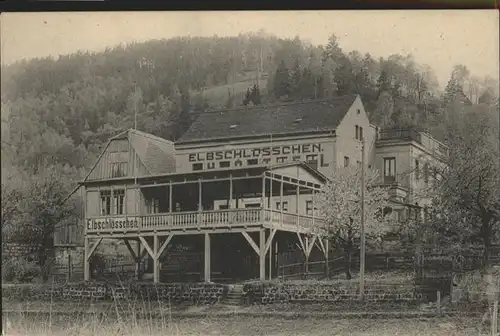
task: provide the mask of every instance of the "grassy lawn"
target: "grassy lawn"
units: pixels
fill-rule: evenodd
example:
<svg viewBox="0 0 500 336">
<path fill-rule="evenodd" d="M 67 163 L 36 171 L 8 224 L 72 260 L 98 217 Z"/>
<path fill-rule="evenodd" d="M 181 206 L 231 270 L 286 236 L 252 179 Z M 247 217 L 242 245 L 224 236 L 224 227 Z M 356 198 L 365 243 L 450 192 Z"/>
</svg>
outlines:
<svg viewBox="0 0 500 336">
<path fill-rule="evenodd" d="M 337 320 L 333 319 L 316 319 L 312 318 L 302 319 L 232 317 L 216 318 L 211 317 L 201 318 L 195 318 L 154 320 L 150 319 L 139 320 L 129 319 L 107 320 L 101 321 L 89 317 L 72 319 L 52 317 L 43 319 L 34 317 L 26 318 L 18 316 L 3 320 L 3 329 L 6 335 L 117 335 L 125 336 L 154 335 L 253 335 L 267 335 L 271 336 L 292 335 L 370 335 L 377 336 L 386 335 L 390 336 L 407 335 L 478 335 L 476 328 L 479 324 L 479 320 L 475 319 L 444 318 L 440 319 L 392 319 L 382 320 L 352 319 Z M 487 335 L 487 324 L 482 329 L 481 335 Z"/>
</svg>

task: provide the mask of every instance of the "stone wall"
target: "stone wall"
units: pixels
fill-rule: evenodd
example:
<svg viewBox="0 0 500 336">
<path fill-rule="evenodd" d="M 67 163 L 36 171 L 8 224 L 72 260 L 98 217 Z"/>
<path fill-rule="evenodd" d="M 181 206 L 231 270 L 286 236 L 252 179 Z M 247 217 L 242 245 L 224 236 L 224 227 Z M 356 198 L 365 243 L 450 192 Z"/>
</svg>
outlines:
<svg viewBox="0 0 500 336">
<path fill-rule="evenodd" d="M 3 259 L 7 259 L 10 257 L 25 257 L 31 254 L 37 248 L 33 246 L 28 244 L 24 244 L 8 242 L 3 242 L 2 245 L 2 257 Z"/>
<path fill-rule="evenodd" d="M 358 301 L 359 295 L 358 283 L 346 281 L 330 282 L 310 282 L 271 282 L 246 284 L 244 287 L 244 296 L 246 301 L 250 304 L 298 303 L 326 302 L 331 303 L 342 303 Z M 422 302 L 427 300 L 426 294 L 418 287 L 412 284 L 390 284 L 366 283 L 365 288 L 365 301 L 378 302 Z"/>
<path fill-rule="evenodd" d="M 21 301 L 45 301 L 49 300 L 56 301 L 82 301 L 86 300 L 97 301 L 113 301 L 117 300 L 138 301 L 147 301 L 151 300 L 167 302 L 174 304 L 179 304 L 186 303 L 198 305 L 209 305 L 218 303 L 227 292 L 227 287 L 223 285 L 211 283 L 175 284 L 159 284 L 155 285 L 151 283 L 109 284 L 105 283 L 89 283 L 75 283 L 44 285 L 38 285 L 34 284 L 26 285 L 2 285 L 2 296 L 4 300 Z"/>
</svg>

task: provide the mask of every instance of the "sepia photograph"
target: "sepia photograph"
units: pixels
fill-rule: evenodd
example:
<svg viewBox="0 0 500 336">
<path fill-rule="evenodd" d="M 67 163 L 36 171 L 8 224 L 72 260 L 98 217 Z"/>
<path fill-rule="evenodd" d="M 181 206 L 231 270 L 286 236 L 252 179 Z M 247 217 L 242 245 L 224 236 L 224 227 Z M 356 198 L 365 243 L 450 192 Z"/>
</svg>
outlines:
<svg viewBox="0 0 500 336">
<path fill-rule="evenodd" d="M 2 335 L 122 335 L 242 335 L 321 335 L 386 336 L 413 335 L 499 336 L 500 248 L 500 109 L 499 105 L 500 43 L 499 10 L 395 10 L 247 11 L 10 12 L 0 14 L 1 68 L 1 207 Z"/>
</svg>

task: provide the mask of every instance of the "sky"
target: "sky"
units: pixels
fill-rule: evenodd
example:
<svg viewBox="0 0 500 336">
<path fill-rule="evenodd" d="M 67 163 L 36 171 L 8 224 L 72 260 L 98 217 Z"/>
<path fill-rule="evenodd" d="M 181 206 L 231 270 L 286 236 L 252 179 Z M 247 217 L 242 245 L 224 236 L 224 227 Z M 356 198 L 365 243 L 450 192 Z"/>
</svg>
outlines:
<svg viewBox="0 0 500 336">
<path fill-rule="evenodd" d="M 279 37 L 292 38 L 297 36 L 314 44 L 326 44 L 330 34 L 335 34 L 342 49 L 347 52 L 357 50 L 363 53 L 369 52 L 374 57 L 386 57 L 392 54 L 412 54 L 418 63 L 430 65 L 434 69 L 443 88 L 448 80 L 454 64 L 465 64 L 474 75 L 499 78 L 499 12 L 495 10 L 411 11 L 326 11 L 194 12 L 84 12 L 2 13 L 0 18 L 1 38 L 1 64 L 9 64 L 17 60 L 73 53 L 77 51 L 99 51 L 119 44 L 182 36 L 233 36 L 242 33 L 261 30 Z"/>
</svg>

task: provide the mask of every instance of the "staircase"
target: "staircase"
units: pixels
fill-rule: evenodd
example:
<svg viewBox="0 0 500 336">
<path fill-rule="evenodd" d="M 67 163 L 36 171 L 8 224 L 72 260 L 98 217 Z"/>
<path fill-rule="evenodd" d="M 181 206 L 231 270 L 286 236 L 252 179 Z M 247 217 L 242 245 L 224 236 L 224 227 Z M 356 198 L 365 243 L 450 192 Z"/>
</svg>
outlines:
<svg viewBox="0 0 500 336">
<path fill-rule="evenodd" d="M 233 284 L 235 285 L 229 285 L 229 287 L 227 295 L 222 301 L 223 304 L 232 305 L 237 306 L 242 304 L 243 302 L 243 285 Z"/>
</svg>

